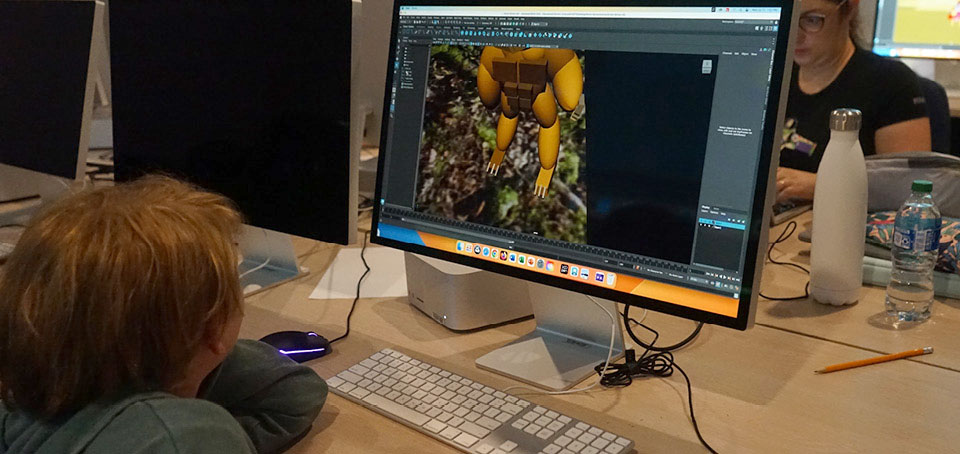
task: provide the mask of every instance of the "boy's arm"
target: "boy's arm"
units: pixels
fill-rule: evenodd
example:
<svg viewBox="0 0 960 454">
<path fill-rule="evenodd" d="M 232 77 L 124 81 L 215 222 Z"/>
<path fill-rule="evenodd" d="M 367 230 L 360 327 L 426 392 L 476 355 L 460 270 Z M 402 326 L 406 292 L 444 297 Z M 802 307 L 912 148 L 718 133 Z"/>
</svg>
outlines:
<svg viewBox="0 0 960 454">
<path fill-rule="evenodd" d="M 261 454 L 277 453 L 286 450 L 309 430 L 325 401 L 328 390 L 326 383 L 310 368 L 298 364 L 282 355 L 269 345 L 254 340 L 239 340 L 222 365 L 208 377 L 198 397 L 217 403 L 227 409 L 239 422 Z"/>
</svg>

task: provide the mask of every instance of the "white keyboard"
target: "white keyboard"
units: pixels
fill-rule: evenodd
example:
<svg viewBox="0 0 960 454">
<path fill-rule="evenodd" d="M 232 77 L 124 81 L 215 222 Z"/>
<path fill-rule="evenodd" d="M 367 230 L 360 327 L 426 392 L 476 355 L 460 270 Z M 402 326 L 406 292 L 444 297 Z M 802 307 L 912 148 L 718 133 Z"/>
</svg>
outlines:
<svg viewBox="0 0 960 454">
<path fill-rule="evenodd" d="M 460 376 L 390 349 L 383 349 L 326 381 L 334 393 L 418 430 L 425 434 L 465 452 L 484 454 L 528 453 L 533 454 L 617 454 L 630 452 L 635 444 L 631 440 Z"/>
</svg>

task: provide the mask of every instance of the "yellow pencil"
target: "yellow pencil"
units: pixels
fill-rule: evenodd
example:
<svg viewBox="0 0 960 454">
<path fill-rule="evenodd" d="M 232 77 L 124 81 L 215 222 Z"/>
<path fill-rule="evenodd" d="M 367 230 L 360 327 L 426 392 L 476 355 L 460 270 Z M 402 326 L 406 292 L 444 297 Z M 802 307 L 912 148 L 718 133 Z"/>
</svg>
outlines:
<svg viewBox="0 0 960 454">
<path fill-rule="evenodd" d="M 852 368 L 874 364 L 921 355 L 933 353 L 933 347 L 925 347 L 918 349 L 892 354 L 850 362 L 832 365 L 820 370 L 814 372 L 818 374 L 823 374 Z"/>
</svg>

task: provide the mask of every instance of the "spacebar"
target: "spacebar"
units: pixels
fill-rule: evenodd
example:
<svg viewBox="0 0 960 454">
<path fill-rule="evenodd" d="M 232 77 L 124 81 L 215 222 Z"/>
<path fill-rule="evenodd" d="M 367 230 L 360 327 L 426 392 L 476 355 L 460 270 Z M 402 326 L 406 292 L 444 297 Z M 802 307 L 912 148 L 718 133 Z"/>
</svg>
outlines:
<svg viewBox="0 0 960 454">
<path fill-rule="evenodd" d="M 363 401 L 382 409 L 388 413 L 396 416 L 417 426 L 421 426 L 430 420 L 429 417 L 406 407 L 389 400 L 379 395 L 372 393 L 362 399 Z"/>
</svg>

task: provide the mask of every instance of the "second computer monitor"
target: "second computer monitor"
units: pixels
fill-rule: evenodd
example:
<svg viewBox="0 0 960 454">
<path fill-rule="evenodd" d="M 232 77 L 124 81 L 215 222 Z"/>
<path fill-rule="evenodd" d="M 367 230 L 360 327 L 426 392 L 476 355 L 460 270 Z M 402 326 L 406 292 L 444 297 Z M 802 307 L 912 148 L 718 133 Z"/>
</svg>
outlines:
<svg viewBox="0 0 960 454">
<path fill-rule="evenodd" d="M 921 58 L 960 59 L 960 0 L 899 0 L 897 1 L 882 1 L 878 3 L 873 48 L 875 53 L 886 56 Z"/>
<path fill-rule="evenodd" d="M 689 0 L 654 7 L 655 2 L 607 2 L 598 7 L 570 1 L 526 1 L 504 6 L 481 0 L 443 4 L 434 1 L 398 0 L 388 73 L 389 92 L 382 136 L 373 236 L 375 242 L 529 280 L 703 321 L 743 329 L 752 324 L 772 193 L 768 188 L 776 165 L 788 73 L 788 33 L 794 6 L 792 1 L 759 0 L 735 5 Z"/>
<path fill-rule="evenodd" d="M 254 0 L 171 2 L 156 0 L 130 0 L 112 3 L 110 14 L 115 159 L 118 180 L 128 180 L 150 172 L 164 172 L 224 194 L 236 202 L 250 225 L 329 242 L 348 243 L 356 234 L 356 151 L 349 146 L 351 1 L 337 0 L 319 2 Z"/>
</svg>

